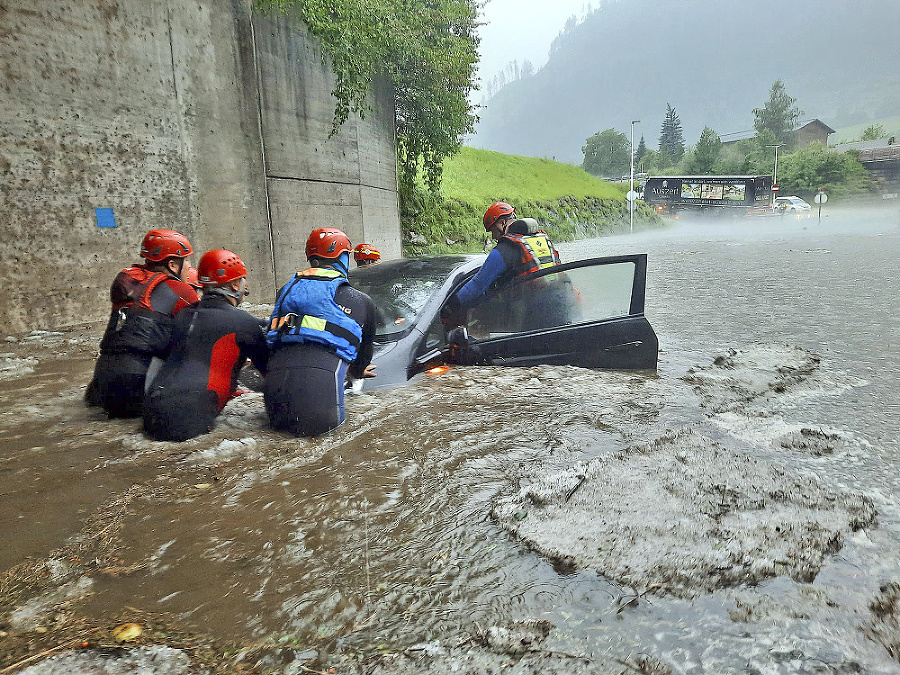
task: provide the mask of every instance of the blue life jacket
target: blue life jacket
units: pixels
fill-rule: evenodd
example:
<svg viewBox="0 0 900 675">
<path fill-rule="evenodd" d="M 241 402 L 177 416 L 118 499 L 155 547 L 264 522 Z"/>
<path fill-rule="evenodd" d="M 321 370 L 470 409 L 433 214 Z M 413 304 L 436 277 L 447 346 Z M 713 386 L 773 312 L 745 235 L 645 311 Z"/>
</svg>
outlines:
<svg viewBox="0 0 900 675">
<path fill-rule="evenodd" d="M 270 320 L 267 341 L 274 349 L 280 344 L 301 343 L 312 343 L 321 345 L 346 361 L 351 362 L 356 358 L 362 335 L 362 326 L 346 314 L 334 300 L 337 289 L 348 281 L 340 272 L 327 268 L 313 268 L 296 273 L 292 281 L 285 285 L 276 301 Z"/>
</svg>

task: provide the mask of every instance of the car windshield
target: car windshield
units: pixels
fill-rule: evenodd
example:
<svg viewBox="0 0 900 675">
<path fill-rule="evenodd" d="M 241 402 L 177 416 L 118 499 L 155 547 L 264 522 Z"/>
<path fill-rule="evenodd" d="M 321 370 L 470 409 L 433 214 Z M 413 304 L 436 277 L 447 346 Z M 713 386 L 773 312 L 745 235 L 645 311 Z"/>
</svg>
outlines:
<svg viewBox="0 0 900 675">
<path fill-rule="evenodd" d="M 416 318 L 431 298 L 441 287 L 453 270 L 469 258 L 465 256 L 441 256 L 391 261 L 352 270 L 349 278 L 353 286 L 371 297 L 378 310 L 378 322 L 376 336 L 379 341 L 398 340 L 414 323 Z"/>
</svg>

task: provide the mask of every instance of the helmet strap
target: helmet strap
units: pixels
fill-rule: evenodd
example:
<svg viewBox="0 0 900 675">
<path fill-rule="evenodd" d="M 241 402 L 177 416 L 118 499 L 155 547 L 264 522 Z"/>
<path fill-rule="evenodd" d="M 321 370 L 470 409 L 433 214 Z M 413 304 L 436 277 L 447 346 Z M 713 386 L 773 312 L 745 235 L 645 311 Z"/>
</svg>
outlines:
<svg viewBox="0 0 900 675">
<path fill-rule="evenodd" d="M 180 280 L 181 276 L 185 269 L 185 258 L 181 258 L 172 256 L 174 257 L 167 258 L 164 264 L 166 271 L 168 272 Z M 173 270 L 171 265 L 174 261 L 178 271 Z"/>
<path fill-rule="evenodd" d="M 236 291 L 229 288 L 227 284 L 223 285 L 205 287 L 204 294 L 218 294 L 235 300 L 235 305 L 240 304 L 245 295 L 246 285 L 246 278 L 241 278 L 240 288 Z"/>
</svg>

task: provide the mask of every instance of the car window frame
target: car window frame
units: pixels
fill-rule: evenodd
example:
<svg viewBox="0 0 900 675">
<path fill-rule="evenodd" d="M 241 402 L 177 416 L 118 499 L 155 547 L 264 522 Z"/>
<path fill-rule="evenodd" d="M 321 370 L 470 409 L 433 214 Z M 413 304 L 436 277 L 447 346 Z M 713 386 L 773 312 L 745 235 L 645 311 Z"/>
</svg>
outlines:
<svg viewBox="0 0 900 675">
<path fill-rule="evenodd" d="M 556 274 L 576 269 L 624 263 L 634 263 L 634 273 L 628 314 L 611 317 L 607 317 L 547 328 L 539 328 L 527 331 L 519 331 L 502 336 L 482 338 L 473 338 L 473 343 L 488 343 L 492 340 L 508 339 L 518 335 L 529 335 L 537 333 L 572 329 L 582 326 L 597 325 L 633 317 L 644 317 L 646 294 L 647 253 L 598 257 L 574 261 L 538 270 L 515 280 L 509 283 L 525 283 L 552 274 Z M 448 299 L 468 280 L 470 276 L 448 294 Z"/>
<path fill-rule="evenodd" d="M 515 282 L 527 282 L 551 274 L 568 272 L 583 268 L 625 263 L 633 265 L 631 295 L 627 313 L 560 325 L 550 325 L 533 329 L 477 337 L 470 332 L 468 315 L 461 343 L 451 344 L 447 352 L 447 362 L 462 365 L 480 364 L 487 365 L 525 366 L 543 364 L 572 365 L 591 368 L 609 368 L 629 370 L 656 370 L 658 361 L 658 338 L 645 315 L 647 263 L 647 254 L 631 254 L 585 259 L 543 269 L 522 277 Z M 581 342 L 585 351 L 571 350 Z M 571 357 L 576 352 L 582 356 Z"/>
</svg>

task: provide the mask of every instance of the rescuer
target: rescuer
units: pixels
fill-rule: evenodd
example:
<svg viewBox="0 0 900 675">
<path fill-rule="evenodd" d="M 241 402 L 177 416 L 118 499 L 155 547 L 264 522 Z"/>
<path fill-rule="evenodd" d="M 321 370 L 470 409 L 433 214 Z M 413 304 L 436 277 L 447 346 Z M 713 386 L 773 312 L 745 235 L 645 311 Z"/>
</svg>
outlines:
<svg viewBox="0 0 900 675">
<path fill-rule="evenodd" d="M 347 277 L 352 246 L 346 235 L 336 228 L 320 228 L 311 232 L 306 245 L 306 255 L 311 265 L 309 269 L 297 272 L 278 292 L 267 335 L 271 351 L 264 389 L 265 406 L 272 427 L 301 436 L 316 436 L 336 427 L 344 421 L 344 387 L 347 374 L 356 379 L 376 376 L 371 362 L 376 324 L 376 307 L 368 296 L 350 286 Z"/>
<path fill-rule="evenodd" d="M 193 288 L 194 288 L 198 295 L 198 297 L 202 297 L 202 289 L 203 287 L 198 278 L 198 269 L 192 266 L 189 266 L 182 275 L 182 280 Z"/>
<path fill-rule="evenodd" d="M 362 267 L 377 264 L 380 260 L 381 256 L 380 251 L 369 244 L 361 243 L 356 246 L 354 250 L 354 259 L 358 267 Z"/>
<path fill-rule="evenodd" d="M 183 281 L 193 288 L 197 294 L 199 299 L 203 297 L 202 286 L 198 279 L 198 272 L 195 267 L 189 266 L 183 272 L 181 276 Z M 151 361 L 146 374 L 144 386 L 145 395 L 164 362 L 162 358 L 154 356 Z"/>
<path fill-rule="evenodd" d="M 182 310 L 198 301 L 197 292 L 179 278 L 192 249 L 187 237 L 175 231 L 166 229 L 154 229 L 145 234 L 139 254 L 147 262 L 128 267 L 117 275 L 110 289 L 112 312 L 100 345 L 100 355 L 95 366 L 94 376 L 85 397 L 88 402 L 99 404 L 112 417 L 124 418 L 140 416 L 142 408 L 146 375 L 152 357 L 166 355 L 170 344 L 174 317 Z"/>
<path fill-rule="evenodd" d="M 498 285 L 541 269 L 560 264 L 560 258 L 554 246 L 547 235 L 532 218 L 517 219 L 514 207 L 505 202 L 495 202 L 485 212 L 483 222 L 485 229 L 497 243 L 476 275 L 451 297 L 442 311 L 442 317 L 447 325 L 461 323 L 461 313 L 481 298 L 492 285 Z"/>
<path fill-rule="evenodd" d="M 215 418 L 236 391 L 238 374 L 248 358 L 261 373 L 265 374 L 268 352 L 263 326 L 259 320 L 237 307 L 248 293 L 246 277 L 248 271 L 239 256 L 229 250 L 215 249 L 205 253 L 199 262 L 198 277 L 204 288 L 203 297 L 197 306 L 184 310 L 175 319 L 171 351 L 149 388 L 144 403 L 143 415 L 145 432 L 155 440 L 182 441 L 212 430 Z"/>
</svg>

